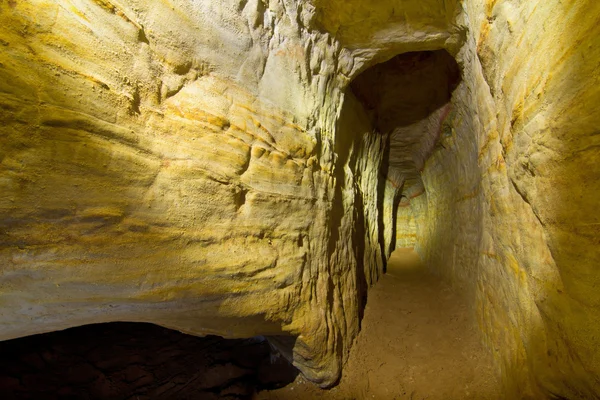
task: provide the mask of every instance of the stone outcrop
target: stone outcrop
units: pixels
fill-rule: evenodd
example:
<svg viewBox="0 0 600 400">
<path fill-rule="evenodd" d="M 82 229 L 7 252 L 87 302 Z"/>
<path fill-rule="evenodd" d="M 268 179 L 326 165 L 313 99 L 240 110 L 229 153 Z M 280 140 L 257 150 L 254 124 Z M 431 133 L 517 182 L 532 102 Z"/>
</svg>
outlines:
<svg viewBox="0 0 600 400">
<path fill-rule="evenodd" d="M 197 335 L 215 334 L 226 337 L 274 336 L 273 342 L 309 379 L 326 387 L 334 383 L 358 329 L 367 288 L 377 280 L 395 243 L 397 210 L 411 210 L 416 248 L 427 263 L 470 295 L 486 341 L 495 355 L 510 396 L 592 398 L 600 393 L 600 306 L 597 240 L 598 146 L 598 47 L 600 6 L 593 1 L 443 0 L 406 1 L 312 0 L 140 1 L 136 0 L 0 1 L 0 336 L 2 340 L 86 324 L 113 321 L 149 322 Z M 361 85 L 373 74 L 384 77 L 378 88 L 401 86 L 435 75 L 411 90 L 423 89 L 421 100 L 433 103 L 413 121 L 392 119 L 398 93 L 377 91 L 369 109 Z M 409 95 L 404 116 L 418 103 Z M 445 86 L 438 96 L 426 91 Z"/>
<path fill-rule="evenodd" d="M 353 72 L 353 56 L 330 35 L 311 28 L 314 6 L 289 3 L 239 2 L 85 1 L 2 2 L 0 17 L 0 101 L 2 114 L 0 199 L 1 221 L 1 287 L 0 340 L 97 322 L 120 321 L 150 322 L 196 335 L 216 334 L 226 337 L 248 337 L 256 335 L 290 335 L 283 349 L 308 378 L 325 386 L 333 383 L 359 326 L 358 318 L 367 286 L 377 280 L 384 264 L 377 207 L 381 200 L 377 183 L 385 143 L 382 135 L 371 132 L 367 119 L 337 122 L 343 101 L 343 86 Z"/>
</svg>

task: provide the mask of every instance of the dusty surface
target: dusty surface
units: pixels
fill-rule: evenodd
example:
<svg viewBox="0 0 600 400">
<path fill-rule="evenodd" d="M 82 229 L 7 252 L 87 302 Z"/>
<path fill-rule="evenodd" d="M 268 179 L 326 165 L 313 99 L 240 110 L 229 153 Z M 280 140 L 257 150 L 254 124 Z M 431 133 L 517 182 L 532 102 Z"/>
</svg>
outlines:
<svg viewBox="0 0 600 400">
<path fill-rule="evenodd" d="M 284 400 L 321 398 L 346 400 L 353 399 L 433 399 L 446 400 L 459 399 L 494 400 L 502 398 L 500 385 L 494 373 L 491 357 L 481 344 L 467 305 L 461 296 L 426 271 L 414 252 L 402 249 L 395 252 L 390 261 L 388 272 L 370 292 L 360 334 L 351 352 L 339 386 L 328 391 L 324 391 L 307 382 L 300 376 L 291 384 L 279 390 L 259 393 L 257 400 Z"/>
</svg>

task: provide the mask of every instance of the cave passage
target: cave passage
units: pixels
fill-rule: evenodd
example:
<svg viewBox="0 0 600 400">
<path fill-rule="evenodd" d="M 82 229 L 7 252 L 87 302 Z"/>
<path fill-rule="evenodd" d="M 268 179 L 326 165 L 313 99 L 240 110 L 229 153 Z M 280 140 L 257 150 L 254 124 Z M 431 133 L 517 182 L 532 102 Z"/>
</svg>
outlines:
<svg viewBox="0 0 600 400">
<path fill-rule="evenodd" d="M 0 399 L 280 399 L 399 400 L 600 399 L 600 127 L 600 1 L 526 0 L 222 0 L 0 0 L 0 342 Z"/>
<path fill-rule="evenodd" d="M 385 273 L 369 292 L 359 337 L 352 349 L 339 386 L 324 395 L 309 385 L 297 383 L 273 392 L 266 392 L 261 395 L 262 400 L 297 400 L 319 398 L 342 400 L 354 398 L 399 399 L 449 399 L 498 400 L 502 391 L 494 369 L 493 360 L 480 341 L 468 299 L 456 292 L 425 266 L 412 248 L 416 246 L 416 224 L 426 216 L 413 217 L 411 226 L 405 215 L 413 198 L 426 194 L 426 188 L 420 174 L 429 157 L 436 151 L 445 151 L 440 142 L 442 135 L 450 132 L 445 123 L 451 112 L 451 96 L 462 80 L 460 69 L 453 57 L 444 50 L 401 54 L 385 62 L 369 68 L 356 78 L 347 94 L 359 100 L 374 132 L 387 138 L 381 182 L 392 182 L 392 196 L 388 183 L 379 187 L 379 226 L 392 225 L 392 253 Z M 396 220 L 401 240 L 396 241 Z M 384 243 L 388 239 L 381 233 L 379 242 Z M 385 215 L 386 208 L 394 211 Z M 355 107 L 351 100 L 348 107 Z"/>
<path fill-rule="evenodd" d="M 389 259 L 388 271 L 370 291 L 361 331 L 352 349 L 339 386 L 325 393 L 312 385 L 298 380 L 278 390 L 261 392 L 257 400 L 303 400 L 316 399 L 339 400 L 357 399 L 468 400 L 499 400 L 503 398 L 500 381 L 496 376 L 492 357 L 482 344 L 466 298 L 427 270 L 415 252 L 409 249 L 397 249 Z"/>
<path fill-rule="evenodd" d="M 254 392 L 286 386 L 297 377 L 298 371 L 282 357 L 274 356 L 274 351 L 265 339 L 226 340 L 218 337 L 197 338 L 151 324 L 135 323 L 110 323 L 85 326 L 0 343 L 0 390 L 7 394 L 2 398 L 27 399 L 146 399 L 169 398 L 186 399 L 249 398 Z M 425 190 L 419 175 L 423 165 L 434 150 L 441 134 L 442 122 L 448 113 L 450 97 L 460 81 L 460 70 L 454 59 L 445 50 L 401 54 L 362 73 L 352 84 L 350 90 L 362 105 L 375 130 L 388 137 L 383 172 L 390 179 L 396 180 L 404 195 Z M 402 358 L 402 353 L 387 353 L 374 338 L 380 335 L 396 338 L 411 334 L 410 321 L 402 316 L 405 308 L 400 303 L 413 301 L 395 296 L 392 279 L 403 279 L 402 285 L 416 283 L 407 275 L 400 278 L 389 278 L 377 288 L 382 290 L 370 304 L 371 314 L 366 316 L 365 332 L 353 354 L 373 364 L 380 361 L 364 355 L 370 351 L 393 364 L 386 353 Z M 384 333 L 372 319 L 381 313 L 382 297 L 400 314 L 380 316 L 390 324 Z M 417 313 L 437 313 L 416 301 Z M 355 376 L 359 366 L 351 364 L 346 375 Z M 390 372 L 406 366 L 400 361 L 399 366 L 387 365 Z M 400 197 L 394 196 L 395 210 Z M 442 320 L 439 329 L 448 328 Z M 381 192 L 380 210 L 384 206 Z M 423 335 L 430 334 L 426 326 Z"/>
<path fill-rule="evenodd" d="M 388 176 L 404 185 L 404 192 L 411 193 L 424 190 L 420 175 L 426 161 L 435 149 L 442 132 L 442 124 L 450 110 L 450 101 L 453 92 L 461 82 L 461 71 L 456 61 L 446 50 L 402 53 L 385 62 L 371 67 L 358 76 L 351 84 L 351 91 L 359 99 L 370 118 L 374 129 L 380 133 L 389 135 L 387 164 L 382 167 Z"/>
</svg>

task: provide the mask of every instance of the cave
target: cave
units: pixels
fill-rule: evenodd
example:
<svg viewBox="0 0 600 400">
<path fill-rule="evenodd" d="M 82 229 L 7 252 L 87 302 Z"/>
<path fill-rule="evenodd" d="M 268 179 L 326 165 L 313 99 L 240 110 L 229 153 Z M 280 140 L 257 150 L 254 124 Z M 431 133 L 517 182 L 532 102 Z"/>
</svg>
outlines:
<svg viewBox="0 0 600 400">
<path fill-rule="evenodd" d="M 0 399 L 85 399 L 220 398 L 269 400 L 332 399 L 600 399 L 600 240 L 597 198 L 600 191 L 599 96 L 600 2 L 548 0 L 384 0 L 374 3 L 363 0 L 150 0 L 0 0 L 0 344 Z"/>
</svg>

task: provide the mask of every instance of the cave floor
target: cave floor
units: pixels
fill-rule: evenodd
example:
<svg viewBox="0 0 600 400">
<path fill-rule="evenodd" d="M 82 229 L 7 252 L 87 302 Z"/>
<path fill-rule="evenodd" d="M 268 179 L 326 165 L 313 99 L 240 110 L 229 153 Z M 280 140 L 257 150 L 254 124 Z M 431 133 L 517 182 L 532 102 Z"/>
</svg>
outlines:
<svg viewBox="0 0 600 400">
<path fill-rule="evenodd" d="M 307 382 L 299 375 L 294 382 L 281 389 L 261 392 L 254 398 L 258 400 L 331 399 L 362 399 L 461 400 L 466 399 L 489 400 L 502 398 L 499 379 L 495 375 L 491 356 L 482 345 L 466 301 L 455 291 L 425 269 L 415 252 L 408 249 L 401 249 L 394 252 L 388 264 L 388 271 L 370 291 L 360 334 L 352 349 L 340 383 L 337 387 L 329 390 L 322 390 Z"/>
</svg>

